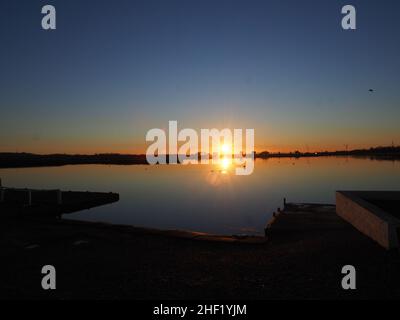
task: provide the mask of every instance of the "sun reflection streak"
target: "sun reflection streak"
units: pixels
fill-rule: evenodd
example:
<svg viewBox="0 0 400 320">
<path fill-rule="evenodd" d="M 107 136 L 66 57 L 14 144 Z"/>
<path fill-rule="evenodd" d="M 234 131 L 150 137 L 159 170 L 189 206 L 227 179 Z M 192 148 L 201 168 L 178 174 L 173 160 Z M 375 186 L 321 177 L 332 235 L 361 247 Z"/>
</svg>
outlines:
<svg viewBox="0 0 400 320">
<path fill-rule="evenodd" d="M 232 159 L 228 158 L 222 158 L 220 161 L 220 165 L 221 169 L 226 171 L 227 170 L 229 169 L 232 163 Z"/>
</svg>

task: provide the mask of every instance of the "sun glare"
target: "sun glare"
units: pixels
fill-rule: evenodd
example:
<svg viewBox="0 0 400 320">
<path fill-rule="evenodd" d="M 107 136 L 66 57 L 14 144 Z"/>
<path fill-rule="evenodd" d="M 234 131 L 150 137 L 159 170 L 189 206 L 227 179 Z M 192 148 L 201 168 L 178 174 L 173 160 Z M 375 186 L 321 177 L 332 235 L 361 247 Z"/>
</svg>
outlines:
<svg viewBox="0 0 400 320">
<path fill-rule="evenodd" d="M 221 149 L 220 151 L 222 155 L 228 155 L 232 153 L 232 149 L 230 145 L 228 144 L 223 144 L 220 149 Z"/>
</svg>

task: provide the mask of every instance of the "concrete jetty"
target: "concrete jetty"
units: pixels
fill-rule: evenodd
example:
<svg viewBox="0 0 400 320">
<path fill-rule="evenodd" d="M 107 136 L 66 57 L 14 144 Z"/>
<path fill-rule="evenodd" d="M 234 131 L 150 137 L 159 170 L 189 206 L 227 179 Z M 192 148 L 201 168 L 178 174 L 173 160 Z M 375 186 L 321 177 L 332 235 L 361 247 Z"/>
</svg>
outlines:
<svg viewBox="0 0 400 320">
<path fill-rule="evenodd" d="M 110 192 L 109 193 L 95 192 L 62 191 L 60 190 L 44 190 L 13 188 L 8 188 L 0 186 L 0 217 L 13 216 L 60 216 L 66 214 L 115 202 L 119 201 L 119 194 Z"/>
</svg>

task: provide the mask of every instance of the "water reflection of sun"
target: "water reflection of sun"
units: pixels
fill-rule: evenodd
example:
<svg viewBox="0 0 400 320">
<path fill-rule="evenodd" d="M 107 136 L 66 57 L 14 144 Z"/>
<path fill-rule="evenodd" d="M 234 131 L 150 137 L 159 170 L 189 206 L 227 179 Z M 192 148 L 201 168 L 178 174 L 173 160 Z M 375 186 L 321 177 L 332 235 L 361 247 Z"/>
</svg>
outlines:
<svg viewBox="0 0 400 320">
<path fill-rule="evenodd" d="M 231 179 L 231 174 L 230 173 L 232 169 L 233 163 L 233 146 L 228 143 L 224 143 L 217 148 L 218 152 L 218 157 L 213 159 L 213 165 L 207 176 L 208 183 L 214 186 L 218 186 L 222 185 L 229 184 Z"/>
<path fill-rule="evenodd" d="M 219 164 L 220 170 L 221 173 L 226 174 L 228 173 L 228 169 L 231 167 L 232 161 L 232 146 L 229 144 L 226 143 L 221 145 L 219 154 L 220 154 Z"/>
<path fill-rule="evenodd" d="M 230 172 L 233 164 L 232 157 L 222 157 L 224 158 L 219 158 L 217 162 L 210 168 L 207 176 L 207 180 L 209 184 L 217 187 L 218 186 L 226 184 L 230 184 L 231 176 Z"/>
<path fill-rule="evenodd" d="M 230 158 L 223 158 L 221 159 L 220 160 L 220 165 L 219 163 L 221 170 L 221 172 L 225 174 L 228 173 L 228 169 L 229 169 L 232 163 L 232 159 Z"/>
</svg>

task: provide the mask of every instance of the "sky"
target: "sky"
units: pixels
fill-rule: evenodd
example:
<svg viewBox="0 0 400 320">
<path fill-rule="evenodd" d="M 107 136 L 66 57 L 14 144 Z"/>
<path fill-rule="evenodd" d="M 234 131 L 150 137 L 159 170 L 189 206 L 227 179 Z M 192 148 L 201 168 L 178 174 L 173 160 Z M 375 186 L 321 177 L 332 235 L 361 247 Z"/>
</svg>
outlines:
<svg viewBox="0 0 400 320">
<path fill-rule="evenodd" d="M 153 128 L 167 128 L 169 120 L 177 120 L 180 129 L 223 128 L 255 129 L 255 150 L 284 151 L 292 150 L 313 151 L 368 147 L 380 145 L 400 144 L 400 2 L 396 0 L 365 0 L 361 1 L 307 0 L 228 0 L 115 0 L 111 1 L 91 0 L 1 0 L 0 8 L 0 152 L 69 153 L 100 153 L 104 152 L 143 153 L 148 145 L 145 140 L 146 132 Z M 343 30 L 341 26 L 341 8 L 348 3 L 354 5 L 357 11 L 357 30 Z M 56 9 L 57 29 L 50 31 L 41 29 L 41 7 L 51 3 Z"/>
</svg>

